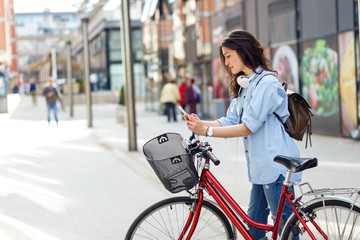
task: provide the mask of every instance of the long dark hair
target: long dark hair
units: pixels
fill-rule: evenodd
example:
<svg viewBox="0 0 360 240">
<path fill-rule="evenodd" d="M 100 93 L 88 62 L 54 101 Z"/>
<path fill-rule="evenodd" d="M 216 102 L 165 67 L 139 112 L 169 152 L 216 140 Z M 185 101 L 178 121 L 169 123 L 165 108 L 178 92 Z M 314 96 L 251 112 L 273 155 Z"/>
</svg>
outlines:
<svg viewBox="0 0 360 240">
<path fill-rule="evenodd" d="M 226 47 L 232 50 L 236 50 L 236 51 L 241 58 L 246 67 L 251 68 L 254 73 L 260 74 L 256 70 L 259 66 L 266 70 L 270 71 L 275 72 L 272 68 L 270 59 L 265 56 L 263 46 L 259 42 L 252 34 L 245 30 L 238 29 L 232 31 L 220 42 L 219 47 L 219 55 L 222 63 L 224 67 L 227 72 L 230 79 L 229 84 L 230 91 L 230 95 L 235 98 L 238 97 L 238 92 L 240 88 L 236 81 L 237 77 L 245 73 L 242 72 L 234 75 L 231 71 L 225 64 L 225 57 L 222 52 L 222 47 Z"/>
</svg>

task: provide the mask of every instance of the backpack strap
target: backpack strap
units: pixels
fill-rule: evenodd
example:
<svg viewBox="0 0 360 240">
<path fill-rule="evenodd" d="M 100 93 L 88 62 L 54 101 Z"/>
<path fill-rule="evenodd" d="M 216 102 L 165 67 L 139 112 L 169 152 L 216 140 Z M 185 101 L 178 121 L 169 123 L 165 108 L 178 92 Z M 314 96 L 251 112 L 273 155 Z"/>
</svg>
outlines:
<svg viewBox="0 0 360 240">
<path fill-rule="evenodd" d="M 272 75 L 276 77 L 275 74 L 271 73 L 266 73 L 268 74 L 264 74 L 259 80 L 256 84 L 256 87 L 262 79 L 264 77 L 268 75 Z M 284 124 L 281 119 L 279 115 L 274 112 L 273 112 L 274 114 L 281 123 Z M 287 87 L 287 82 L 283 82 L 282 85 L 284 88 L 286 93 Z"/>
<path fill-rule="evenodd" d="M 308 143 L 308 141 L 309 139 L 310 147 L 312 147 L 311 137 L 312 133 L 311 118 L 310 118 L 307 129 L 306 139 L 306 143 L 305 148 L 306 150 Z"/>
<path fill-rule="evenodd" d="M 282 84 L 282 85 L 284 88 L 285 92 L 287 92 L 288 86 L 288 84 L 285 80 Z"/>
<path fill-rule="evenodd" d="M 268 74 L 265 74 L 262 76 L 261 77 L 256 84 L 256 87 L 262 79 L 264 77 L 268 75 L 272 75 L 276 77 L 275 74 L 271 73 L 266 73 Z"/>
<path fill-rule="evenodd" d="M 284 124 L 281 119 L 279 115 L 277 113 L 273 112 L 273 113 L 282 124 Z"/>
</svg>

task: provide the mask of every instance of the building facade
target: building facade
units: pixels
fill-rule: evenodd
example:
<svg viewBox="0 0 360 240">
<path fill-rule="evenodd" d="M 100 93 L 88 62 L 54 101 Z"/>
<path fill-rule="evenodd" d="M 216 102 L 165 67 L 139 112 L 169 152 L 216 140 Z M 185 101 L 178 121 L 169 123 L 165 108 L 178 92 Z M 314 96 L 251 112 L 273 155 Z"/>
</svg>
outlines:
<svg viewBox="0 0 360 240">
<path fill-rule="evenodd" d="M 88 27 L 89 41 L 90 69 L 90 73 L 97 77 L 97 89 L 102 90 L 119 91 L 124 86 L 125 82 L 123 75 L 121 44 L 120 11 L 120 2 L 115 8 L 109 9 L 102 9 L 89 17 L 89 23 Z M 134 67 L 134 78 L 136 87 L 135 94 L 141 98 L 144 94 L 145 89 L 144 78 L 144 68 L 142 62 L 141 35 L 139 11 L 141 12 L 141 1 L 130 1 L 130 8 L 131 24 Z M 81 35 L 77 35 L 73 42 L 72 52 L 76 62 L 83 62 L 83 44 Z"/>
<path fill-rule="evenodd" d="M 277 0 L 266 3 L 259 1 L 249 1 L 254 3 L 248 7 L 253 9 L 253 13 L 263 17 L 254 20 L 258 25 L 251 24 L 251 19 L 247 26 L 258 35 L 263 44 L 269 48 L 274 67 L 278 72 L 279 81 L 286 80 L 294 91 L 299 92 L 308 100 L 315 114 L 312 123 L 314 131 L 326 134 L 347 136 L 359 126 L 359 73 L 356 67 L 359 61 L 359 54 L 357 1 L 349 0 L 340 1 L 336 0 L 329 1 L 323 0 L 316 1 L 302 0 Z"/>
<path fill-rule="evenodd" d="M 38 13 L 16 13 L 16 26 L 18 53 L 19 58 L 18 65 L 18 71 L 24 73 L 25 80 L 34 75 L 40 82 L 45 81 L 46 77 L 53 73 L 51 61 L 51 49 L 55 49 L 57 57 L 57 79 L 66 79 L 66 59 L 67 55 L 66 48 L 66 44 L 69 40 L 71 43 L 73 63 L 73 76 L 80 85 L 80 91 L 82 91 L 83 79 L 83 44 L 81 26 L 81 19 L 85 17 L 88 18 L 88 27 L 90 66 L 90 78 L 92 90 L 97 90 L 112 91 L 119 90 L 125 83 L 122 72 L 122 68 L 120 16 L 120 2 L 115 5 L 113 0 L 110 6 L 106 6 L 107 1 L 100 1 L 91 9 L 87 9 L 76 12 L 51 12 L 46 9 L 42 12 Z M 141 36 L 140 23 L 141 1 L 133 0 L 130 4 L 132 35 L 134 54 L 134 76 L 136 83 L 136 95 L 140 97 L 144 95 L 144 68 L 142 62 Z"/>
<path fill-rule="evenodd" d="M 15 31 L 15 27 L 13 3 L 13 0 L 1 0 L 0 3 L 0 43 L 0 65 L 2 65 L 2 70 L 5 68 L 10 68 L 7 70 L 11 73 L 16 72 L 17 68 L 16 59 L 16 54 Z"/>
<path fill-rule="evenodd" d="M 57 78 L 61 78 L 66 77 L 66 68 L 64 59 L 66 59 L 66 41 L 74 38 L 74 36 L 78 31 L 80 22 L 75 12 L 51 12 L 46 8 L 43 12 L 31 13 L 16 13 L 15 17 L 16 21 L 16 39 L 18 62 L 17 60 L 18 72 L 24 73 L 24 80 L 25 80 L 32 76 L 41 81 L 45 81 L 48 76 L 53 74 L 53 71 L 51 67 L 51 49 L 55 49 L 58 60 L 58 63 L 56 67 Z"/>
<path fill-rule="evenodd" d="M 267 1 L 257 0 L 226 1 L 220 0 L 182 0 L 174 1 L 149 0 L 145 1 L 142 23 L 143 35 L 144 57 L 147 67 L 145 71 L 146 76 L 160 82 L 166 73 L 179 79 L 183 76 L 193 76 L 202 87 L 203 99 L 201 106 L 202 113 L 213 118 L 224 115 L 229 102 L 229 95 L 226 89 L 228 79 L 220 62 L 217 44 L 229 31 L 239 28 L 245 29 L 254 34 L 265 48 L 268 55 L 272 60 L 280 81 L 287 81 L 291 90 L 301 93 L 310 103 L 315 113 L 312 123 L 313 131 L 326 134 L 348 136 L 351 131 L 359 127 L 359 63 L 358 5 L 357 0 L 271 0 Z M 157 26 L 163 26 L 165 23 L 172 26 L 172 32 L 155 30 Z"/>
<path fill-rule="evenodd" d="M 14 13 L 13 4 L 13 0 L 0 0 L 0 113 L 7 112 L 7 93 L 8 89 L 7 78 L 13 75 L 17 70 L 17 60 L 16 53 L 15 34 Z"/>
</svg>

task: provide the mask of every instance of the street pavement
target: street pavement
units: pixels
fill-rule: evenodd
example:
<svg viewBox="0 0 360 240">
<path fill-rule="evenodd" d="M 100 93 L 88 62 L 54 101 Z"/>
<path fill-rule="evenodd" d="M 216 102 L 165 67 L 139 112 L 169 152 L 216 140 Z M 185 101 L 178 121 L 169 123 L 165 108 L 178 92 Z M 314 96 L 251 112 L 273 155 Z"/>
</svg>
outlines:
<svg viewBox="0 0 360 240">
<path fill-rule="evenodd" d="M 138 151 L 128 151 L 127 128 L 122 124 L 116 122 L 116 104 L 96 104 L 92 106 L 93 120 L 93 128 L 87 128 L 86 105 L 75 105 L 74 117 L 70 117 L 68 108 L 63 111 L 59 110 L 59 124 L 57 128 L 53 121 L 49 126 L 46 120 L 46 108 L 44 99 L 39 96 L 37 106 L 32 105 L 30 97 L 10 94 L 8 98 L 9 113 L 0 115 L 0 147 L 0 239 L 18 239 L 22 240 L 33 239 L 64 239 L 68 240 L 99 239 L 109 240 L 123 239 L 129 226 L 136 216 L 147 207 L 159 200 L 184 193 L 170 194 L 164 189 L 144 157 L 141 148 L 146 141 L 165 132 L 177 132 L 187 138 L 190 134 L 180 116 L 177 122 L 168 123 L 165 116 L 159 115 L 153 111 L 146 111 L 147 103 L 136 103 L 137 142 Z M 312 139 L 313 147 L 305 149 L 303 141 L 297 143 L 303 157 L 318 157 L 319 167 L 303 172 L 303 181 L 311 182 L 314 188 L 329 187 L 359 187 L 360 177 L 360 142 L 351 139 L 313 134 Z M 239 204 L 246 209 L 248 198 L 249 186 L 242 141 L 237 139 L 224 139 L 208 138 L 214 153 L 222 162 L 218 167 L 212 166 L 213 173 Z"/>
</svg>

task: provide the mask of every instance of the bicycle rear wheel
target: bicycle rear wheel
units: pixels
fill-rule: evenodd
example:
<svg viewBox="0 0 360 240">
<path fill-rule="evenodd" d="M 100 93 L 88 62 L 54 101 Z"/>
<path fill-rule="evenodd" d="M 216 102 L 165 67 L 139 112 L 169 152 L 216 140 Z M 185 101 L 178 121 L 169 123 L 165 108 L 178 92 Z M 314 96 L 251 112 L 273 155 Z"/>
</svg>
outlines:
<svg viewBox="0 0 360 240">
<path fill-rule="evenodd" d="M 175 197 L 173 198 L 165 199 L 149 207 L 137 217 L 130 227 L 125 238 L 126 240 L 157 239 L 178 239 L 188 218 L 191 206 L 194 200 L 189 197 Z M 200 240 L 203 239 L 233 239 L 233 232 L 228 220 L 222 211 L 213 204 L 205 200 L 204 199 L 197 227 L 193 235 L 192 239 Z"/>
<path fill-rule="evenodd" d="M 360 239 L 360 208 L 348 202 L 340 200 L 329 200 L 320 200 L 304 208 L 302 213 L 300 213 L 301 217 L 305 219 L 307 218 L 306 222 L 316 239 L 324 239 L 316 228 L 308 219 L 313 219 L 325 233 L 329 239 L 334 240 L 343 239 L 341 240 L 351 239 L 353 240 Z M 301 240 L 307 240 L 311 238 L 305 230 L 296 216 L 297 215 L 292 215 L 285 225 L 281 239 L 286 240 L 293 239 L 294 236 L 299 236 Z"/>
</svg>

